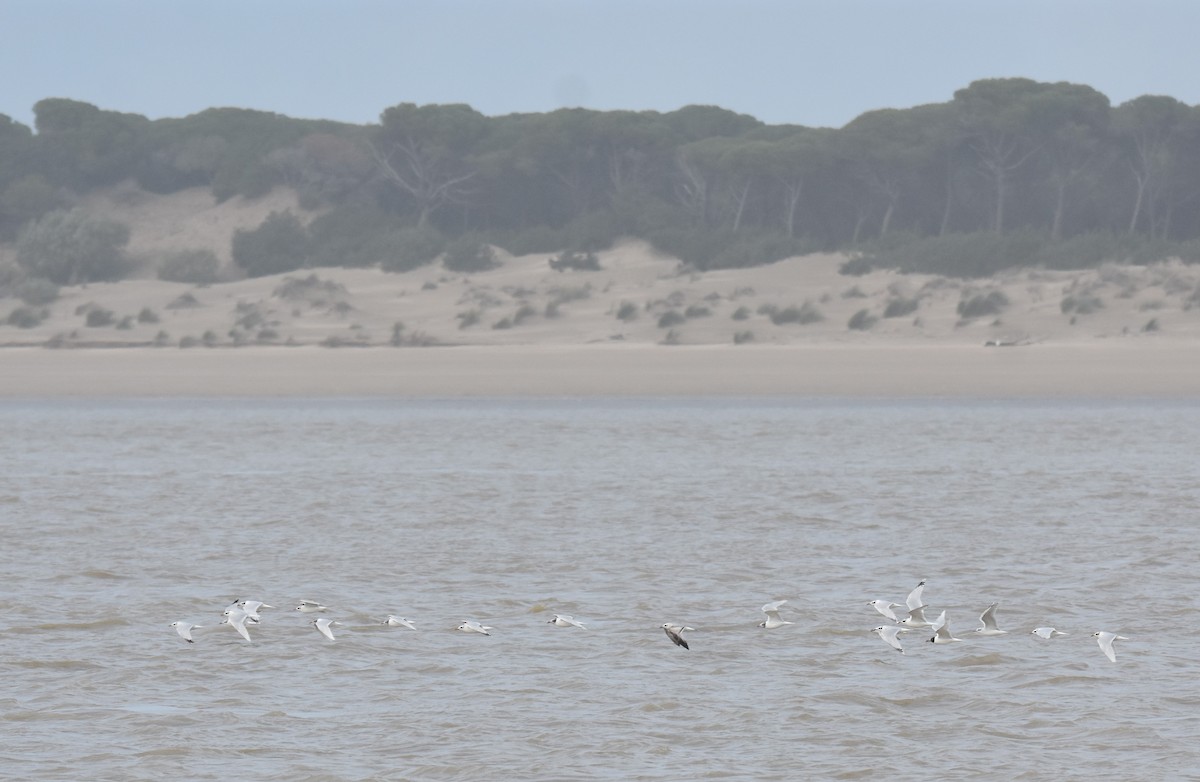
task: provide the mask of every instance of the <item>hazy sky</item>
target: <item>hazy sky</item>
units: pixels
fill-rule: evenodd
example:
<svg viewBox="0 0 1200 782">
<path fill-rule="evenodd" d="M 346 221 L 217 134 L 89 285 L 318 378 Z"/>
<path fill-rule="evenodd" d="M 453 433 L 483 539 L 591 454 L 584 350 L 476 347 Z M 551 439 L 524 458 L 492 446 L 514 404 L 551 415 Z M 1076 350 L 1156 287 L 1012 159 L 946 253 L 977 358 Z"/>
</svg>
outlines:
<svg viewBox="0 0 1200 782">
<path fill-rule="evenodd" d="M 1 112 L 32 125 L 32 104 L 45 97 L 67 97 L 154 118 L 185 115 L 216 106 L 235 106 L 360 123 L 375 122 L 383 108 L 400 103 L 467 103 L 486 114 L 547 111 L 561 106 L 670 110 L 692 103 L 720 105 L 774 123 L 840 126 L 866 110 L 948 101 L 955 90 L 978 78 L 1015 76 L 1089 84 L 1117 104 L 1143 94 L 1168 94 L 1190 104 L 1200 103 L 1200 0 L 444 0 L 178 0 L 0 0 Z"/>
</svg>

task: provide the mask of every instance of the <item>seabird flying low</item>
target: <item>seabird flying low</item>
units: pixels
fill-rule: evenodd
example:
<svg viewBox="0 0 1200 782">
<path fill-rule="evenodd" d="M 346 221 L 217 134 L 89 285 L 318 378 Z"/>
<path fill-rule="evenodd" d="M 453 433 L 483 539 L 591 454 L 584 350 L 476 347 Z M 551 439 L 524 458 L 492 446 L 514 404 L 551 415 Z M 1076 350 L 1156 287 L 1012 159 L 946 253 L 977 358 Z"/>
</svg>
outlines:
<svg viewBox="0 0 1200 782">
<path fill-rule="evenodd" d="M 689 645 L 685 639 L 681 635 L 683 631 L 691 631 L 695 629 L 693 628 L 676 624 L 666 623 L 661 626 L 662 628 L 673 643 L 686 649 L 690 649 Z"/>
<path fill-rule="evenodd" d="M 1092 634 L 1097 640 L 1100 648 L 1110 661 L 1116 662 L 1116 656 L 1113 647 L 1114 640 L 1130 640 L 1126 637 L 1110 632 L 1104 631 L 1100 631 Z"/>
<path fill-rule="evenodd" d="M 998 604 L 993 602 L 983 612 L 980 617 L 982 627 L 974 629 L 974 632 L 983 636 L 992 636 L 1006 634 L 1007 631 L 1000 630 L 997 625 L 995 615 L 995 611 Z"/>
<path fill-rule="evenodd" d="M 903 648 L 898 638 L 898 633 L 911 632 L 907 627 L 894 626 L 881 626 L 874 628 L 873 632 L 877 633 L 881 638 L 893 648 L 904 654 Z"/>
<path fill-rule="evenodd" d="M 962 640 L 954 637 L 951 635 L 948 623 L 948 617 L 944 609 L 937 621 L 933 623 L 932 627 L 935 633 L 929 640 L 933 643 L 938 644 L 958 642 Z"/>
<path fill-rule="evenodd" d="M 340 625 L 341 623 L 325 617 L 320 617 L 309 622 L 323 635 L 331 641 L 336 640 L 331 629 L 332 625 Z"/>
<path fill-rule="evenodd" d="M 773 629 L 793 623 L 780 618 L 779 613 L 780 607 L 787 603 L 787 600 L 780 600 L 763 605 L 760 610 L 767 615 L 766 621 L 759 623 L 758 626 L 768 629 Z"/>
<path fill-rule="evenodd" d="M 199 625 L 194 625 L 181 621 L 177 621 L 170 624 L 171 627 L 175 629 L 178 635 L 189 643 L 194 643 L 191 633 L 192 630 L 204 627 Z"/>
</svg>

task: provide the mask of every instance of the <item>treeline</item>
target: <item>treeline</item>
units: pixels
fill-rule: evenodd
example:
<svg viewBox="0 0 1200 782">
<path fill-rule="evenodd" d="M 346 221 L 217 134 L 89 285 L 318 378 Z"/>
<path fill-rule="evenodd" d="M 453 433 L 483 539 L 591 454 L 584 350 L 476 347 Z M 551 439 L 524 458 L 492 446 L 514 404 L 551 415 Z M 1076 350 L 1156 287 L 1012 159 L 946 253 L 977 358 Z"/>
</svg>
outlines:
<svg viewBox="0 0 1200 782">
<path fill-rule="evenodd" d="M 258 231 L 241 235 L 233 257 L 252 275 L 306 266 L 379 264 L 389 269 L 406 269 L 440 255 L 453 240 L 468 257 L 485 241 L 516 253 L 597 250 L 621 236 L 639 236 L 701 269 L 755 265 L 818 249 L 850 251 L 849 273 L 882 266 L 963 276 L 987 275 L 1005 267 L 1036 264 L 1059 269 L 1174 256 L 1200 260 L 1200 111 L 1167 96 L 1144 96 L 1114 107 L 1104 95 L 1084 85 L 997 78 L 973 82 L 944 103 L 868 112 L 840 129 L 768 124 L 715 106 L 689 106 L 667 113 L 570 109 L 489 118 L 467 106 L 398 104 L 383 111 L 378 124 L 367 126 L 292 118 L 253 110 L 213 109 L 183 118 L 154 120 L 55 97 L 34 105 L 35 131 L 0 114 L 0 238 L 12 242 L 80 194 L 128 179 L 157 194 L 203 185 L 219 199 L 260 196 L 281 185 L 294 188 L 304 206 L 326 211 L 307 227 L 289 215 L 276 215 Z"/>
</svg>

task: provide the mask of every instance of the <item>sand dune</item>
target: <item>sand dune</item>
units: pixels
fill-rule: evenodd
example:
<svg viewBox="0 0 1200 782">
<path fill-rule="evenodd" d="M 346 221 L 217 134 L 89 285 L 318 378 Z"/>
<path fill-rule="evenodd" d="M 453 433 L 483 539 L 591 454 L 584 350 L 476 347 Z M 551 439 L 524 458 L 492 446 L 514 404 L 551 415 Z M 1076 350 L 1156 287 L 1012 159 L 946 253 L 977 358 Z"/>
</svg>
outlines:
<svg viewBox="0 0 1200 782">
<path fill-rule="evenodd" d="M 114 393 L 391 393 L 682 393 L 988 393 L 1055 393 L 1058 388 L 1090 393 L 1194 393 L 1200 385 L 1189 368 L 1200 340 L 1200 268 L 1174 263 L 1073 272 L 1015 271 L 985 282 L 881 272 L 853 278 L 838 273 L 843 255 L 812 255 L 752 268 L 698 273 L 632 239 L 599 254 L 601 271 L 553 271 L 545 254 L 515 257 L 498 250 L 498 268 L 466 276 L 432 265 L 398 275 L 371 269 L 320 269 L 199 287 L 147 278 L 63 289 L 41 323 L 31 328 L 0 325 L 0 395 L 74 393 L 86 388 Z M 91 204 L 135 225 L 131 249 L 148 260 L 164 250 L 207 246 L 225 255 L 232 230 L 257 224 L 271 209 L 296 207 L 286 190 L 253 204 L 216 204 L 203 192 L 190 191 L 161 200 L 128 193 Z M 21 303 L 0 299 L 0 320 Z"/>
</svg>

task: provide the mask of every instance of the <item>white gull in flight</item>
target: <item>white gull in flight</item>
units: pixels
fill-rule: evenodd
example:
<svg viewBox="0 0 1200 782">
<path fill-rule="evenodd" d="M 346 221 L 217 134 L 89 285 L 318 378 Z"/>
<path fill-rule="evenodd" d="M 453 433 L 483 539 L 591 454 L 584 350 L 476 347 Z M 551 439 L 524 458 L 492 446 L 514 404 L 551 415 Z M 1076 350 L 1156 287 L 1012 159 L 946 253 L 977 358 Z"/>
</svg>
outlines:
<svg viewBox="0 0 1200 782">
<path fill-rule="evenodd" d="M 194 642 L 191 634 L 192 630 L 198 629 L 204 626 L 199 625 L 195 625 L 181 621 L 175 621 L 169 625 L 175 629 L 178 635 L 190 644 Z"/>
<path fill-rule="evenodd" d="M 873 632 L 877 633 L 882 639 L 892 647 L 903 654 L 904 650 L 899 640 L 898 634 L 911 631 L 907 628 L 893 625 L 891 626 L 881 626 L 874 628 Z"/>
<path fill-rule="evenodd" d="M 1104 631 L 1100 631 L 1092 634 L 1097 639 L 1098 645 L 1103 652 L 1110 661 L 1116 662 L 1116 655 L 1112 645 L 1115 640 L 1130 640 L 1126 637 L 1110 632 Z"/>
<path fill-rule="evenodd" d="M 980 617 L 982 627 L 974 629 L 974 632 L 982 636 L 994 636 L 1004 634 L 1007 632 L 999 629 L 996 622 L 995 613 L 998 603 L 993 602 L 983 612 Z"/>
<path fill-rule="evenodd" d="M 762 606 L 760 610 L 766 614 L 767 619 L 757 625 L 767 629 L 775 629 L 782 626 L 792 624 L 792 622 L 780 619 L 779 610 L 783 605 L 787 603 L 786 599 L 768 603 Z"/>
<path fill-rule="evenodd" d="M 686 649 L 691 649 L 686 640 L 682 636 L 682 632 L 687 631 L 692 631 L 695 629 L 690 627 L 671 623 L 666 623 L 661 626 L 667 636 L 675 645 L 680 646 Z"/>
<path fill-rule="evenodd" d="M 321 617 L 309 621 L 319 632 L 331 641 L 336 640 L 331 629 L 332 624 L 340 626 L 340 622 L 325 617 Z"/>
<path fill-rule="evenodd" d="M 934 622 L 932 626 L 935 634 L 929 640 L 933 643 L 937 644 L 959 642 L 962 640 L 952 636 L 949 628 L 947 615 L 944 609 L 937 621 Z"/>
</svg>

